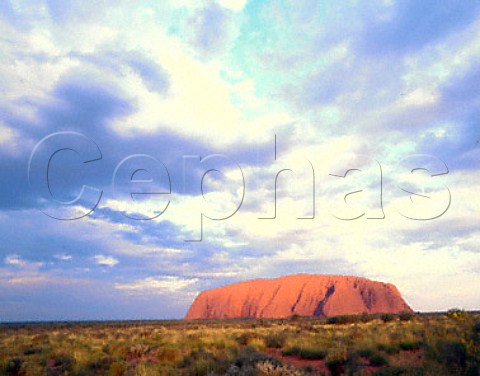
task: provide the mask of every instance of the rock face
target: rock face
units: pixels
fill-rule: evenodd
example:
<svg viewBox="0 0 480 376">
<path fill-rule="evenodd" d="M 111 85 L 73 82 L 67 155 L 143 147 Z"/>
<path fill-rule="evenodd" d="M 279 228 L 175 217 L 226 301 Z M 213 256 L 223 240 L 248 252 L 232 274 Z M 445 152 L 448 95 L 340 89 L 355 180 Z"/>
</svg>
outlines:
<svg viewBox="0 0 480 376">
<path fill-rule="evenodd" d="M 296 314 L 302 316 L 328 317 L 347 314 L 376 313 L 393 313 L 412 312 L 411 308 L 407 305 L 394 285 L 351 276 L 308 275 L 302 274 L 282 277 L 275 279 L 261 279 L 242 282 L 201 292 L 191 306 L 185 318 L 190 319 L 247 318 L 284 318 Z"/>
</svg>

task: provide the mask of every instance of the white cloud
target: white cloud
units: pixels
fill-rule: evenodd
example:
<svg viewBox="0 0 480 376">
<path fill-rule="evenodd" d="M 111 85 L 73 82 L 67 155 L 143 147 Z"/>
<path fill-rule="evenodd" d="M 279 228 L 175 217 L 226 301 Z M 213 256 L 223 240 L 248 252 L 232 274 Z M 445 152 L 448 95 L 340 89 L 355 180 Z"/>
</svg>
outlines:
<svg viewBox="0 0 480 376">
<path fill-rule="evenodd" d="M 23 266 L 27 265 L 26 261 L 22 260 L 18 255 L 10 255 L 6 257 L 5 256 L 4 263 L 8 265 Z"/>
<path fill-rule="evenodd" d="M 22 269 L 35 270 L 39 268 L 45 264 L 42 262 L 33 262 L 26 260 L 25 260 L 18 255 L 14 254 L 10 255 L 7 255 L 4 260 L 5 265 L 10 265 L 22 268 Z"/>
<path fill-rule="evenodd" d="M 125 291 L 128 293 L 135 294 L 147 293 L 162 294 L 174 293 L 189 289 L 195 285 L 199 280 L 196 278 L 183 278 L 175 276 L 160 276 L 156 277 L 150 277 L 143 279 L 134 281 L 130 283 L 117 283 L 114 285 L 117 289 Z"/>
<path fill-rule="evenodd" d="M 93 257 L 97 265 L 102 265 L 110 267 L 112 267 L 118 264 L 119 262 L 118 260 L 111 256 L 97 255 Z"/>
<path fill-rule="evenodd" d="M 26 146 L 30 146 L 26 139 L 22 139 L 21 134 L 16 130 L 12 128 L 8 127 L 0 120 L 0 146 L 1 150 L 9 154 L 14 156 L 18 155 L 21 149 Z"/>
<path fill-rule="evenodd" d="M 52 280 L 46 275 L 37 275 L 33 276 L 18 276 L 11 278 L 7 281 L 8 284 L 15 285 L 36 285 L 51 282 Z"/>
<path fill-rule="evenodd" d="M 64 253 L 60 254 L 58 254 L 54 255 L 55 258 L 62 261 L 67 261 L 72 259 L 72 256 Z"/>
<path fill-rule="evenodd" d="M 222 6 L 226 8 L 230 9 L 234 11 L 242 11 L 245 6 L 247 2 L 247 0 L 218 0 L 218 3 Z"/>
</svg>

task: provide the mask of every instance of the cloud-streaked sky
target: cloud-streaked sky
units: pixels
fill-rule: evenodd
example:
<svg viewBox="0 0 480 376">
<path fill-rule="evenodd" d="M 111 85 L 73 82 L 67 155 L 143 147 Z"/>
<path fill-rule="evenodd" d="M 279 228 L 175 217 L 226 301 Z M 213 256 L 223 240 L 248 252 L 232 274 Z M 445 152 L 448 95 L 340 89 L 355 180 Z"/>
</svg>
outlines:
<svg viewBox="0 0 480 376">
<path fill-rule="evenodd" d="M 198 291 L 250 278 L 271 277 L 295 273 L 354 275 L 394 283 L 414 310 L 480 309 L 480 198 L 480 66 L 480 9 L 478 1 L 393 1 L 254 0 L 156 1 L 4 0 L 0 4 L 0 321 L 42 320 L 182 318 Z"/>
</svg>

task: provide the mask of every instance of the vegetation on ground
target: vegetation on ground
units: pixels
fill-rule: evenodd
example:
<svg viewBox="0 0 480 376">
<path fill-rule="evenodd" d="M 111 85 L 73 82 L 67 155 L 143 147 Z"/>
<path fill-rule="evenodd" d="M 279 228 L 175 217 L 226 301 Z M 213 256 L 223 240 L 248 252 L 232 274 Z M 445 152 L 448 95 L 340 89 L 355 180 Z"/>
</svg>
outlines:
<svg viewBox="0 0 480 376">
<path fill-rule="evenodd" d="M 294 317 L 286 319 L 213 320 L 177 321 L 42 323 L 0 324 L 0 375 L 133 375 L 343 375 L 480 375 L 480 314 L 456 310 L 441 314 L 341 316 L 329 319 Z"/>
</svg>

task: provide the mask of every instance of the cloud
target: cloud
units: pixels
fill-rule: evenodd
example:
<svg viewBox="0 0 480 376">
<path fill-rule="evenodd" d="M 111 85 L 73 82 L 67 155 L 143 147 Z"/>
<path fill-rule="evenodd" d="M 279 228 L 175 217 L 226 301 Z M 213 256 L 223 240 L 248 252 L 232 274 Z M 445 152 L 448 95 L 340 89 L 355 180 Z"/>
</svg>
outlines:
<svg viewBox="0 0 480 376">
<path fill-rule="evenodd" d="M 394 2 L 385 19 L 373 20 L 373 24 L 367 26 L 364 42 L 369 52 L 378 55 L 385 53 L 392 53 L 396 54 L 415 51 L 438 41 L 452 33 L 467 27 L 478 16 L 478 4 L 474 1 L 458 2 L 454 0 L 443 1 L 440 5 L 435 1 L 421 1 L 410 0 L 408 1 Z"/>
<path fill-rule="evenodd" d="M 247 2 L 247 0 L 218 0 L 218 2 L 222 7 L 230 9 L 234 11 L 242 11 L 245 6 L 246 6 Z"/>
<path fill-rule="evenodd" d="M 97 255 L 93 257 L 95 258 L 94 259 L 96 264 L 99 265 L 105 266 L 112 267 L 118 264 L 119 262 L 118 260 L 111 256 Z"/>
<path fill-rule="evenodd" d="M 229 11 L 215 3 L 211 2 L 204 8 L 197 11 L 192 18 L 191 23 L 193 28 L 194 38 L 194 46 L 196 47 L 208 56 L 209 55 L 216 54 L 224 50 L 229 39 L 230 27 L 229 29 L 231 15 Z"/>
<path fill-rule="evenodd" d="M 198 280 L 197 278 L 192 278 L 188 279 L 175 276 L 160 276 L 156 277 L 150 277 L 143 279 L 134 281 L 130 283 L 116 283 L 114 287 L 132 294 L 164 294 L 177 293 L 192 288 L 197 284 Z"/>
<path fill-rule="evenodd" d="M 65 254 L 61 253 L 63 254 L 55 254 L 54 257 L 59 260 L 63 261 L 67 261 L 72 260 L 73 257 L 71 255 Z"/>
<path fill-rule="evenodd" d="M 125 60 L 139 75 L 142 79 L 145 86 L 150 90 L 155 91 L 160 94 L 164 94 L 168 90 L 169 84 L 169 79 L 165 71 L 157 64 L 154 61 L 147 58 L 129 53 L 125 59 Z"/>
<path fill-rule="evenodd" d="M 36 270 L 43 266 L 45 264 L 42 262 L 35 262 L 29 261 L 22 259 L 19 255 L 15 254 L 11 255 L 9 255 L 5 257 L 4 262 L 6 265 L 9 265 L 17 267 L 24 270 Z"/>
<path fill-rule="evenodd" d="M 21 260 L 19 256 L 17 255 L 9 255 L 4 259 L 4 263 L 8 265 L 24 266 L 28 264 L 25 261 Z"/>
</svg>

